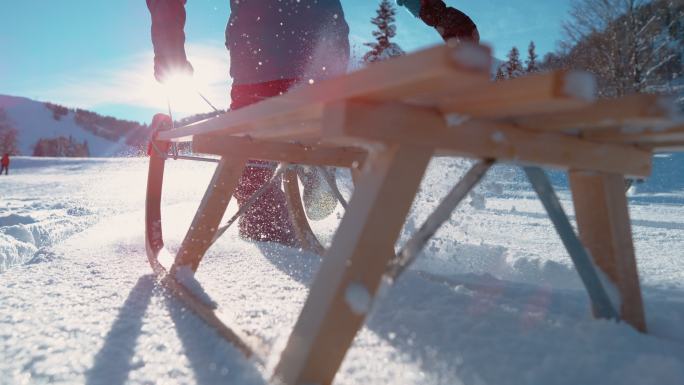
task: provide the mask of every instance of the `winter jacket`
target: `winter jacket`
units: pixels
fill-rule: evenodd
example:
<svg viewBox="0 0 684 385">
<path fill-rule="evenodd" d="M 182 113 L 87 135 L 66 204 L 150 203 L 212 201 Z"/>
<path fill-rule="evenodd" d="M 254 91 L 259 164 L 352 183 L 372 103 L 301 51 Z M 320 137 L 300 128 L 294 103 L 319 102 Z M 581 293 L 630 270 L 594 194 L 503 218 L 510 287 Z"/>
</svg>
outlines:
<svg viewBox="0 0 684 385">
<path fill-rule="evenodd" d="M 10 162 L 10 159 L 8 155 L 4 155 L 1 160 L 0 163 L 1 165 L 5 167 L 9 166 Z"/>
<path fill-rule="evenodd" d="M 231 14 L 226 30 L 226 47 L 230 50 L 231 62 L 230 74 L 235 84 L 253 84 L 283 79 L 319 79 L 346 71 L 349 55 L 349 29 L 339 0 L 230 0 Z M 146 0 L 152 16 L 152 37 L 155 55 L 155 67 L 166 62 L 187 63 L 184 48 L 185 0 Z M 445 37 L 469 37 L 476 28 L 471 19 L 461 12 L 445 5 L 442 0 L 396 0 L 398 4 L 405 7 L 427 24 L 434 27 Z"/>
<path fill-rule="evenodd" d="M 346 71 L 349 58 L 349 28 L 345 20 L 343 10 L 339 0 L 267 0 L 255 1 L 231 0 L 231 14 L 226 30 L 226 45 L 231 53 L 231 76 L 236 84 L 252 84 L 281 79 L 318 79 Z"/>
</svg>

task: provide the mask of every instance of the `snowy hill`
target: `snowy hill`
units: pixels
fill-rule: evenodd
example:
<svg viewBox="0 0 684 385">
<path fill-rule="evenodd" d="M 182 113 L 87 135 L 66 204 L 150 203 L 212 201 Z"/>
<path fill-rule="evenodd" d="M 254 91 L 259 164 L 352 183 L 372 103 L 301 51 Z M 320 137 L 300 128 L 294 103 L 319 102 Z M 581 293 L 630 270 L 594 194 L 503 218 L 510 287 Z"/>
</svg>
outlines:
<svg viewBox="0 0 684 385">
<path fill-rule="evenodd" d="M 142 144 L 147 135 L 147 127 L 134 122 L 128 122 L 108 117 L 104 117 L 88 111 L 69 109 L 52 104 L 35 101 L 27 98 L 4 95 L 0 95 L 0 109 L 4 110 L 10 125 L 18 131 L 18 147 L 21 155 L 31 155 L 35 145 L 39 139 L 51 139 L 59 137 L 71 138 L 75 141 L 81 143 L 87 140 L 90 156 L 103 157 L 122 155 L 134 152 L 136 147 Z"/>
</svg>

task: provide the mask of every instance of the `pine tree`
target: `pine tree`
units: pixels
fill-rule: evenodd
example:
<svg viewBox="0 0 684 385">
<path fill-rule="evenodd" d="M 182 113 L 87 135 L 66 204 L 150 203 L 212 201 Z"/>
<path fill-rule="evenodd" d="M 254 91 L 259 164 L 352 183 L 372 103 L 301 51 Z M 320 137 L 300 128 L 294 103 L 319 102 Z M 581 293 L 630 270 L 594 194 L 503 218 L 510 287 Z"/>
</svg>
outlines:
<svg viewBox="0 0 684 385">
<path fill-rule="evenodd" d="M 376 40 L 376 42 L 364 44 L 372 49 L 363 56 L 364 62 L 369 63 L 378 61 L 393 57 L 400 56 L 406 53 L 396 44 L 389 39 L 395 37 L 396 33 L 395 19 L 396 11 L 393 5 L 387 0 L 382 0 L 376 12 L 377 16 L 371 19 L 371 23 L 378 28 L 372 33 Z"/>
<path fill-rule="evenodd" d="M 495 78 L 495 81 L 501 81 L 506 79 L 503 69 L 504 68 L 504 64 L 503 64 L 498 67 Z"/>
<path fill-rule="evenodd" d="M 524 73 L 522 64 L 520 60 L 519 50 L 515 46 L 508 52 L 508 60 L 506 64 L 506 75 L 508 79 L 512 79 L 520 76 Z"/>
<path fill-rule="evenodd" d="M 537 62 L 538 58 L 536 51 L 535 52 L 536 47 L 533 41 L 531 41 L 528 47 L 528 57 L 526 61 L 526 72 L 529 73 L 539 72 L 539 67 Z"/>
</svg>

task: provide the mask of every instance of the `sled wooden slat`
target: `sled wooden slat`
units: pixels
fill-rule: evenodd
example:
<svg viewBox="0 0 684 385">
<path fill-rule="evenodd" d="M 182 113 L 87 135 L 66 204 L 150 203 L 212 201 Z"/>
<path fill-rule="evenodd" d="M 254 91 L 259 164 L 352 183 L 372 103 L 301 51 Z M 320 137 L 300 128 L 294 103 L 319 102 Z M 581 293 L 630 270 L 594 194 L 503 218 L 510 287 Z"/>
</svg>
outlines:
<svg viewBox="0 0 684 385">
<path fill-rule="evenodd" d="M 583 134 L 588 138 L 596 141 L 607 142 L 626 143 L 641 144 L 647 147 L 656 148 L 674 143 L 684 142 L 684 124 L 677 126 L 673 125 L 662 127 L 662 123 L 660 127 L 651 124 L 645 124 L 634 128 L 598 131 L 594 132 L 590 131 Z"/>
<path fill-rule="evenodd" d="M 441 45 L 411 55 L 407 55 L 393 60 L 376 63 L 356 72 L 347 75 L 318 82 L 312 85 L 302 85 L 280 96 L 200 122 L 160 133 L 159 140 L 172 140 L 193 135 L 219 132 L 223 134 L 249 133 L 253 136 L 250 129 L 291 121 L 300 122 L 319 115 L 324 103 L 340 100 L 359 98 L 370 100 L 393 100 L 399 98 L 410 98 L 416 100 L 440 94 L 454 93 L 465 88 L 489 83 L 490 52 L 487 47 L 475 45 L 464 45 L 453 47 Z M 288 134 L 274 129 L 278 138 L 287 138 Z M 475 64 L 471 63 L 473 55 L 478 58 Z"/>
<path fill-rule="evenodd" d="M 263 102 L 232 111 L 223 115 L 186 126 L 163 132 L 159 134 L 160 140 L 181 140 L 185 141 L 193 139 L 193 135 L 215 134 L 228 135 L 248 135 L 252 138 L 261 139 L 272 137 L 283 138 L 299 138 L 303 136 L 318 136 L 318 126 L 307 123 L 319 119 L 323 107 L 322 103 L 301 103 L 290 99 L 289 94 L 272 98 Z M 264 133 L 256 133 L 260 130 L 267 131 Z M 270 137 L 268 131 L 272 132 Z"/>
<path fill-rule="evenodd" d="M 671 120 L 676 117 L 676 107 L 672 98 L 659 95 L 637 94 L 615 99 L 604 99 L 578 109 L 516 118 L 511 122 L 522 128 L 543 131 L 553 131 L 572 130 L 576 132 L 580 130 L 596 130 L 619 127 L 632 126 L 649 126 Z"/>
<path fill-rule="evenodd" d="M 310 164 L 341 167 L 349 167 L 364 160 L 367 153 L 356 148 L 351 148 L 324 146 L 308 146 L 292 143 L 257 141 L 242 137 L 206 135 L 196 135 L 193 141 L 193 151 L 200 153 L 222 155 L 229 157 L 239 152 L 248 155 L 250 159 L 277 161 L 284 161 L 297 164 Z"/>
<path fill-rule="evenodd" d="M 366 140 L 409 144 L 433 147 L 442 155 L 463 156 L 477 158 L 491 158 L 505 161 L 544 165 L 564 169 L 594 170 L 619 173 L 632 176 L 647 176 L 651 171 L 651 152 L 632 146 L 596 143 L 559 133 L 530 132 L 509 125 L 484 121 L 468 121 L 456 126 L 449 126 L 435 109 L 397 104 L 374 105 L 348 102 L 329 106 L 324 117 L 324 137 L 331 140 L 335 138 L 342 143 L 351 143 Z"/>
<path fill-rule="evenodd" d="M 421 96 L 421 88 L 427 80 L 420 79 L 414 83 L 412 88 L 404 90 L 398 89 L 392 98 L 384 94 L 375 93 L 349 92 L 353 96 L 345 99 L 355 99 L 370 101 L 403 100 L 410 104 L 435 105 L 446 114 L 456 114 L 480 118 L 508 118 L 533 114 L 576 109 L 586 106 L 593 100 L 595 92 L 593 84 L 589 82 L 582 83 L 573 87 L 567 87 L 567 83 L 576 78 L 588 77 L 587 74 L 574 71 L 558 71 L 526 78 L 521 78 L 497 83 L 485 82 L 466 82 L 456 85 L 451 84 L 447 91 L 436 92 L 443 98 Z M 329 80 L 320 84 L 294 90 L 256 105 L 237 110 L 222 116 L 163 133 L 161 138 L 166 140 L 181 136 L 187 138 L 191 135 L 220 132 L 224 134 L 247 134 L 251 137 L 261 139 L 299 139 L 318 136 L 320 131 L 320 118 L 325 104 L 344 99 L 331 97 L 334 93 L 328 85 Z M 301 100 L 311 100 L 308 104 Z"/>
<path fill-rule="evenodd" d="M 643 147 L 648 148 L 653 151 L 657 153 L 680 152 L 684 152 L 684 141 L 679 142 L 675 142 L 657 145 L 643 145 Z"/>
<path fill-rule="evenodd" d="M 616 305 L 620 310 L 621 318 L 643 333 L 647 330 L 631 231 L 631 226 L 624 186 L 623 175 L 573 171 L 569 174 L 578 227 L 581 239 L 592 255 L 595 262 L 613 283 L 620 294 L 621 303 Z"/>
<path fill-rule="evenodd" d="M 596 86 L 591 75 L 587 73 L 578 71 L 555 71 L 547 73 L 490 83 L 486 85 L 479 85 L 456 95 L 446 97 L 438 102 L 438 109 L 447 114 L 453 113 L 473 118 L 504 118 L 527 115 L 571 110 L 585 107 L 596 99 Z"/>
</svg>

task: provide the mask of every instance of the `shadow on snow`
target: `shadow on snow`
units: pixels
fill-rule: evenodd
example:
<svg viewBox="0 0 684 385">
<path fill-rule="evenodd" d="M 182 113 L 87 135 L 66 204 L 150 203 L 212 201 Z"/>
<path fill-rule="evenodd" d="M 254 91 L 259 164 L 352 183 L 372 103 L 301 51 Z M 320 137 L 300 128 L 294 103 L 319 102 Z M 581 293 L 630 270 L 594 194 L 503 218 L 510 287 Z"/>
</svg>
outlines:
<svg viewBox="0 0 684 385">
<path fill-rule="evenodd" d="M 104 345 L 96 355 L 93 366 L 86 374 L 86 385 L 118 385 L 126 383 L 130 372 L 143 365 L 130 363 L 135 353 L 136 342 L 141 333 L 146 311 L 154 295 L 164 295 L 164 302 L 193 371 L 196 383 L 209 385 L 225 382 L 229 379 L 241 384 L 265 384 L 261 375 L 254 366 L 245 361 L 241 353 L 219 337 L 211 328 L 205 326 L 202 321 L 178 301 L 159 288 L 154 275 L 144 275 L 137 281 L 120 310 L 111 328 L 104 339 Z"/>
</svg>

